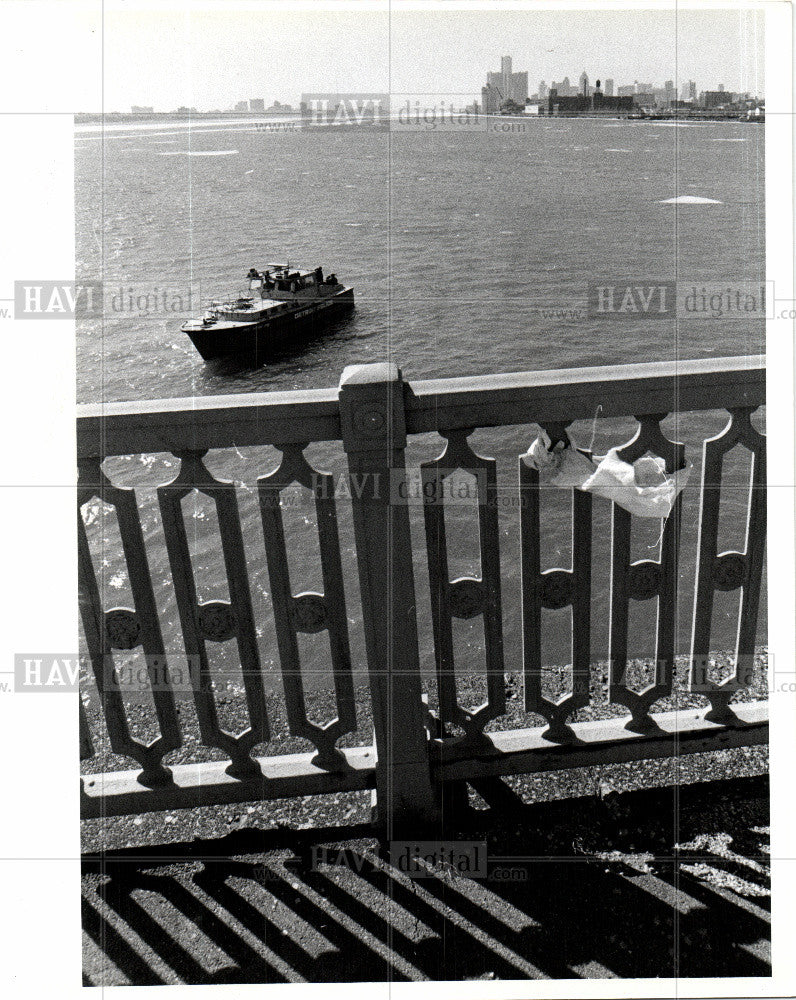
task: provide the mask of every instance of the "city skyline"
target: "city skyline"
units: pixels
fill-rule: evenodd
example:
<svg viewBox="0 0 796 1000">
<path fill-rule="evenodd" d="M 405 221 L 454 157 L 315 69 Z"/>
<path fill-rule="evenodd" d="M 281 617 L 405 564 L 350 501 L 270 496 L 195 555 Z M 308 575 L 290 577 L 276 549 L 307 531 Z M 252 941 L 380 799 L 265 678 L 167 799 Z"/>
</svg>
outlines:
<svg viewBox="0 0 796 1000">
<path fill-rule="evenodd" d="M 82 107 L 124 111 L 135 104 L 165 111 L 181 106 L 223 110 L 256 96 L 297 106 L 301 93 L 310 90 L 390 92 L 394 94 L 435 93 L 478 97 L 485 74 L 496 69 L 495 60 L 508 53 L 531 81 L 559 81 L 570 66 L 575 81 L 584 68 L 592 79 L 612 79 L 617 87 L 639 80 L 673 81 L 678 91 L 691 79 L 703 90 L 722 83 L 728 92 L 764 95 L 763 13 L 755 10 L 592 11 L 538 10 L 514 11 L 439 10 L 399 11 L 369 10 L 279 9 L 267 2 L 249 10 L 203 10 L 200 17 L 167 4 L 143 16 L 111 7 L 104 14 L 104 94 L 94 81 L 82 88 Z"/>
<path fill-rule="evenodd" d="M 561 97 L 582 93 L 585 85 L 588 93 L 592 95 L 599 86 L 606 97 L 629 95 L 656 95 L 667 101 L 677 100 L 694 102 L 705 93 L 722 93 L 742 95 L 747 92 L 735 92 L 726 88 L 723 82 L 712 82 L 703 87 L 695 80 L 683 80 L 679 88 L 674 80 L 647 82 L 634 80 L 633 84 L 618 83 L 611 77 L 595 78 L 593 85 L 587 71 L 583 70 L 576 80 L 565 75 L 560 81 L 540 81 L 534 92 L 528 81 L 529 71 L 513 71 L 513 57 L 509 55 L 500 56 L 501 71 L 497 72 L 486 71 L 487 87 L 481 87 L 481 102 L 488 87 L 499 87 L 502 95 L 518 102 L 534 99 L 544 100 L 554 88 Z M 295 106 L 275 98 L 266 106 L 267 98 L 258 97 L 236 101 L 234 105 L 225 108 L 211 109 L 223 112 L 298 112 L 302 104 Z M 131 113 L 153 113 L 154 107 L 132 105 Z M 188 108 L 184 106 L 170 111 L 199 111 L 196 107 Z M 764 94 L 747 96 L 763 99 Z M 473 99 L 478 102 L 477 93 Z"/>
<path fill-rule="evenodd" d="M 560 81 L 551 80 L 549 84 L 544 80 L 540 81 L 535 90 L 528 81 L 529 71 L 512 71 L 513 56 L 500 56 L 501 72 L 486 71 L 487 82 L 496 87 L 502 81 L 503 87 L 502 93 L 519 102 L 532 98 L 545 99 L 554 87 L 561 96 L 583 92 L 584 77 L 590 95 L 599 84 L 606 96 L 645 94 L 665 94 L 667 100 L 695 101 L 701 94 L 725 92 L 729 95 L 749 93 L 729 90 L 722 82 L 712 81 L 704 86 L 693 80 L 683 80 L 679 86 L 672 80 L 645 82 L 634 80 L 632 84 L 618 82 L 612 77 L 596 77 L 593 85 L 587 71 L 583 70 L 577 78 L 564 75 Z M 157 110 L 165 112 L 188 110 L 192 112 L 209 111 L 264 112 L 298 112 L 301 101 L 294 105 L 276 98 L 265 98 L 260 97 L 239 100 L 224 108 L 206 109 L 183 106 L 177 109 L 156 109 L 152 106 L 131 105 L 131 113 L 151 113 Z M 446 94 L 441 96 L 457 96 L 478 99 L 477 85 L 470 94 L 452 95 Z M 762 94 L 748 94 L 753 98 L 765 98 Z M 525 96 L 520 97 L 518 91 L 524 87 Z M 514 78 L 509 82 L 506 77 Z"/>
<path fill-rule="evenodd" d="M 514 81 L 513 87 L 524 86 L 526 91 L 525 96 L 544 99 L 554 86 L 562 96 L 567 92 L 576 93 L 582 92 L 584 76 L 590 93 L 600 84 L 606 96 L 627 94 L 666 93 L 670 99 L 695 100 L 702 92 L 746 93 L 728 90 L 722 82 L 712 82 L 703 87 L 695 80 L 683 80 L 679 88 L 673 80 L 646 83 L 636 80 L 631 84 L 617 82 L 613 77 L 596 78 L 593 86 L 585 69 L 575 81 L 566 75 L 560 81 L 540 81 L 534 91 L 528 80 L 528 71 L 512 72 L 513 59 L 510 55 L 500 57 L 501 72 L 486 72 L 487 81 L 497 85 L 499 77 L 508 75 L 515 78 L 522 77 L 525 81 Z M 252 112 L 273 111 L 285 112 L 298 110 L 300 108 L 275 98 L 266 105 L 269 98 L 250 98 L 237 101 L 231 107 L 216 109 L 222 111 Z M 512 82 L 506 86 L 505 78 L 503 94 L 516 100 L 522 100 L 512 88 Z M 134 112 L 153 112 L 153 107 L 134 106 L 130 109 Z M 561 90 L 562 85 L 567 86 L 569 91 Z M 750 96 L 763 98 L 763 94 Z M 189 110 L 197 111 L 195 107 Z"/>
</svg>

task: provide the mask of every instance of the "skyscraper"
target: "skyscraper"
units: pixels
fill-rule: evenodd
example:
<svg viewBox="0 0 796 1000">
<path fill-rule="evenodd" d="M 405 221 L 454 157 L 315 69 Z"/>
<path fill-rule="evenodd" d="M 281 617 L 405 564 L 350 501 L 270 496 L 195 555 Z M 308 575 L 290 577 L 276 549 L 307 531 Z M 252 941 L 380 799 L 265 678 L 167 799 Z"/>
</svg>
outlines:
<svg viewBox="0 0 796 1000">
<path fill-rule="evenodd" d="M 503 56 L 501 60 L 501 72 L 488 72 L 486 89 L 496 91 L 499 96 L 498 105 L 509 99 L 513 100 L 519 104 L 523 104 L 528 96 L 528 71 L 512 73 L 512 60 L 510 56 Z M 494 104 L 494 95 L 490 94 L 488 104 Z"/>
<path fill-rule="evenodd" d="M 583 94 L 584 96 L 588 96 L 589 90 L 589 79 L 585 69 L 580 76 L 579 81 L 579 92 Z"/>
<path fill-rule="evenodd" d="M 604 92 L 606 97 L 610 97 L 614 96 L 614 80 L 610 78 L 605 79 Z"/>
<path fill-rule="evenodd" d="M 490 73 L 488 76 L 488 83 L 481 89 L 482 101 L 482 109 L 484 114 L 489 115 L 498 113 L 502 102 L 504 98 L 498 87 L 491 82 L 490 78 L 499 75 Z"/>
</svg>

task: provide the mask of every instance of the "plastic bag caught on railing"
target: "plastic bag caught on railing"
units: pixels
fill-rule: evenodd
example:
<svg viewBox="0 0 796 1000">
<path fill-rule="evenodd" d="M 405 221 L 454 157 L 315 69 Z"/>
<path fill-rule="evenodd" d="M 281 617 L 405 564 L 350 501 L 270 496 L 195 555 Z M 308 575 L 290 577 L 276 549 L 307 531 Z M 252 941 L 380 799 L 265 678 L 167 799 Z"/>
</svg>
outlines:
<svg viewBox="0 0 796 1000">
<path fill-rule="evenodd" d="M 578 450 L 569 446 L 563 441 L 558 441 L 552 448 L 550 436 L 544 431 L 533 442 L 523 458 L 525 464 L 539 473 L 539 481 L 544 484 L 563 488 L 570 487 L 580 488 L 583 484 L 595 471 L 593 463 Z"/>
<path fill-rule="evenodd" d="M 561 488 L 577 488 L 612 501 L 635 516 L 650 518 L 666 518 L 670 513 L 677 497 L 687 483 L 692 467 L 691 463 L 671 474 L 666 472 L 664 459 L 651 455 L 644 455 L 631 464 L 619 457 L 617 448 L 612 449 L 604 456 L 590 459 L 576 449 L 559 440 L 552 448 L 549 436 L 544 430 L 534 441 L 523 458 L 524 463 L 538 472 L 540 483 Z"/>
</svg>

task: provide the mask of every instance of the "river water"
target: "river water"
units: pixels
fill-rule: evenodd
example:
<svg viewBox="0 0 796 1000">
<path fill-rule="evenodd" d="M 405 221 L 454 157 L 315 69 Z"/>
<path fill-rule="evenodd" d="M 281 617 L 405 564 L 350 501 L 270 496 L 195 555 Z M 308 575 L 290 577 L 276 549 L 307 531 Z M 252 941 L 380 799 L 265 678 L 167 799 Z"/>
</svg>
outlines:
<svg viewBox="0 0 796 1000">
<path fill-rule="evenodd" d="M 228 123 L 75 131 L 77 278 L 105 281 L 106 317 L 77 324 L 79 403 L 334 386 L 345 365 L 392 359 L 412 378 L 763 353 L 764 322 L 732 316 L 608 322 L 585 311 L 587 285 L 592 282 L 647 284 L 669 280 L 690 284 L 760 282 L 764 277 L 763 127 L 744 123 L 680 123 L 541 119 L 501 132 L 266 131 L 252 124 Z M 356 289 L 356 311 L 320 336 L 256 371 L 235 362 L 205 364 L 178 327 L 200 298 L 241 288 L 248 267 L 286 258 L 298 265 L 322 266 Z M 214 472 L 244 481 L 241 502 L 264 667 L 277 668 L 262 542 L 252 482 L 275 466 L 277 455 L 269 448 L 210 456 Z M 153 487 L 174 477 L 177 460 L 148 456 L 106 463 L 119 482 L 139 485 L 142 515 L 168 642 L 177 643 L 176 616 Z M 226 597 L 209 504 L 193 497 L 185 502 L 201 599 Z M 508 507 L 500 512 L 507 661 L 519 664 L 518 512 Z M 320 588 L 310 507 L 300 504 L 287 513 L 295 591 Z M 608 504 L 595 512 L 595 559 L 604 567 L 595 583 L 594 655 L 606 654 Z M 497 457 L 504 483 L 516 475 L 516 458 L 531 442 L 530 428 L 510 428 L 473 435 L 480 452 Z M 686 514 L 682 545 L 678 648 L 688 650 L 695 516 Z M 746 493 L 743 461 L 727 464 L 732 486 L 721 515 L 729 547 L 742 547 L 741 522 Z M 696 505 L 700 441 L 723 427 L 727 414 L 682 421 L 676 430 L 696 468 L 685 502 Z M 343 503 L 340 511 L 355 664 L 364 662 L 349 515 Z M 547 565 L 567 565 L 568 512 L 562 498 L 546 515 Z M 412 512 L 424 666 L 432 664 L 421 520 Z M 130 605 L 125 569 L 109 555 L 102 570 L 109 605 Z M 478 570 L 463 516 L 451 575 Z M 544 645 L 547 662 L 568 663 L 568 642 L 554 620 Z M 620 442 L 631 425 L 597 420 L 596 451 Z M 477 666 L 482 649 L 477 633 L 465 627 L 460 637 L 462 667 Z M 323 675 L 327 659 L 324 634 L 306 639 L 307 666 Z M 715 648 L 733 644 L 732 606 L 717 612 Z M 314 446 L 309 453 L 318 468 L 343 469 L 339 448 Z M 411 445 L 410 463 L 435 456 L 441 441 L 432 435 Z M 639 534 L 637 559 L 653 553 L 658 524 Z M 632 654 L 649 654 L 648 629 L 639 628 Z M 95 543 L 100 541 L 102 519 L 88 511 Z M 577 443 L 589 444 L 590 426 L 574 427 Z M 688 204 L 666 203 L 684 196 L 706 200 Z"/>
</svg>

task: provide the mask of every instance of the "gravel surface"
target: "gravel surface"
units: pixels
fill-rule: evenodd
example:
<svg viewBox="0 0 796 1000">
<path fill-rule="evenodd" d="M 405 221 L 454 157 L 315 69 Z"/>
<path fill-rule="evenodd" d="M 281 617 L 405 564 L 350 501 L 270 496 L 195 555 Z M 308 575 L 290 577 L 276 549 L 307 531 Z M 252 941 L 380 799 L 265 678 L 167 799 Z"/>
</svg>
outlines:
<svg viewBox="0 0 796 1000">
<path fill-rule="evenodd" d="M 174 842 L 216 836 L 249 826 L 264 828 L 350 825 L 370 820 L 370 793 L 351 792 L 246 804 L 207 807 L 82 821 L 82 842 L 84 852 L 138 844 Z M 511 777 L 504 780 L 526 801 L 543 801 L 592 794 L 602 780 L 610 781 L 619 791 L 704 781 L 719 777 L 762 774 L 768 770 L 767 747 L 754 747 L 664 759 Z M 111 753 L 96 693 L 84 697 L 90 728 L 95 737 L 95 756 L 81 763 L 82 774 L 127 769 L 135 764 Z M 221 752 L 201 746 L 193 705 L 185 701 L 177 703 L 185 743 L 164 760 L 168 765 L 225 759 Z M 522 676 L 512 672 L 506 675 L 507 713 L 487 725 L 486 731 L 506 730 L 544 724 L 542 718 L 525 712 L 522 702 Z M 313 747 L 306 741 L 289 735 L 283 699 L 273 694 L 267 706 L 274 738 L 257 752 L 272 754 L 308 752 Z M 573 721 L 623 716 L 625 708 L 608 703 L 607 664 L 598 662 L 590 672 L 591 704 L 573 715 Z M 655 711 L 704 707 L 705 698 L 686 692 L 687 658 L 677 658 L 675 694 L 655 704 Z M 355 687 L 358 729 L 338 742 L 342 747 L 371 743 L 370 693 L 366 683 Z M 241 690 L 231 687 L 217 694 L 223 724 L 235 732 L 246 726 Z M 753 684 L 736 694 L 734 701 L 764 699 L 767 695 L 767 651 L 761 648 L 755 656 Z M 132 736 L 150 739 L 156 735 L 151 711 L 139 704 L 128 705 Z M 336 712 L 332 692 L 321 690 L 307 694 L 308 715 L 319 720 L 331 719 Z M 458 678 L 459 702 L 476 705 L 483 699 L 482 678 Z M 567 691 L 567 668 L 549 668 L 546 672 L 546 696 L 556 698 Z M 650 661 L 636 659 L 629 664 L 628 684 L 641 687 L 649 681 Z M 718 680 L 730 673 L 732 658 L 727 652 L 712 655 L 711 678 Z M 427 685 L 430 707 L 437 706 L 434 682 Z M 480 798 L 471 791 L 471 801 L 478 806 Z"/>
<path fill-rule="evenodd" d="M 768 782 L 759 776 L 620 794 L 603 781 L 596 794 L 500 811 L 473 811 L 450 823 L 445 840 L 485 841 L 487 870 L 475 879 L 440 868 L 419 879 L 407 876 L 391 851 L 365 826 L 325 829 L 235 829 L 224 836 L 100 853 L 83 858 L 84 984 L 234 983 L 743 976 L 771 975 L 768 850 Z"/>
<path fill-rule="evenodd" d="M 442 835 L 446 841 L 483 841 L 488 859 L 486 878 L 463 878 L 442 870 L 416 880 L 403 873 L 371 825 L 371 793 L 344 793 L 89 820 L 82 822 L 84 985 L 387 981 L 740 976 L 770 976 L 768 748 L 753 747 L 663 759 L 507 777 L 503 782 L 471 782 L 467 807 L 445 812 Z M 85 701 L 98 754 L 81 765 L 83 773 L 130 768 L 131 761 L 111 754 L 96 696 Z M 166 759 L 167 764 L 224 758 L 201 745 L 192 703 L 178 705 L 185 744 Z M 486 727 L 490 731 L 543 724 L 522 709 L 522 676 L 506 674 L 507 712 Z M 576 715 L 576 721 L 626 715 L 622 707 L 609 704 L 605 663 L 591 669 L 591 705 Z M 274 738 L 259 751 L 272 754 L 309 751 L 309 744 L 289 735 L 281 698 L 268 699 Z M 339 741 L 345 746 L 371 742 L 368 685 L 356 686 L 358 730 Z M 233 687 L 217 693 L 224 726 L 236 732 L 245 727 L 240 690 Z M 674 694 L 655 705 L 657 711 L 704 706 L 705 700 L 684 690 L 686 662 L 680 659 Z M 753 684 L 734 700 L 766 698 L 767 651 L 758 651 Z M 332 694 L 320 690 L 307 696 L 309 716 L 324 721 L 335 714 Z M 153 739 L 152 715 L 141 705 L 129 705 L 132 735 Z M 458 683 L 460 704 L 476 705 L 483 700 L 482 678 L 463 678 Z M 546 671 L 546 696 L 555 698 L 566 692 L 566 670 Z M 628 674 L 630 686 L 645 687 L 651 665 L 634 660 Z M 728 674 L 732 658 L 717 653 L 711 669 L 714 681 Z M 429 705 L 436 705 L 434 683 L 428 685 Z"/>
</svg>

